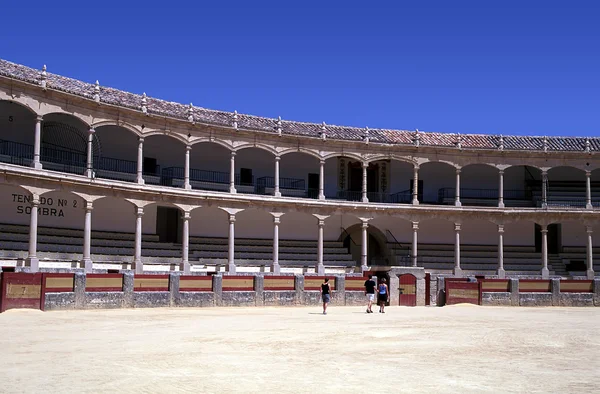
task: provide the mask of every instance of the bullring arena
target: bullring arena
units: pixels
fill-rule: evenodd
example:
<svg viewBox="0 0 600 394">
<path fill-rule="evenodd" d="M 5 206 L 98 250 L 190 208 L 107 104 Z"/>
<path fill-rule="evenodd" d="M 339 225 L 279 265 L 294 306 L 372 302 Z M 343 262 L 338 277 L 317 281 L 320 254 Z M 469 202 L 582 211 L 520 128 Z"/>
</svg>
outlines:
<svg viewBox="0 0 600 394">
<path fill-rule="evenodd" d="M 64 382 L 49 377 L 63 376 L 72 391 L 196 390 L 201 392 L 256 391 L 309 392 L 328 387 L 335 392 L 364 389 L 366 376 L 376 376 L 378 365 L 386 390 L 411 392 L 479 392 L 592 391 L 598 378 L 598 308 L 564 308 L 600 306 L 600 248 L 594 247 L 594 235 L 600 233 L 600 139 L 596 137 L 543 137 L 455 134 L 361 128 L 299 122 L 211 110 L 189 104 L 179 104 L 74 79 L 0 60 L 0 238 L 2 350 L 2 380 L 7 391 L 32 391 L 41 386 L 64 392 Z M 391 307 L 386 314 L 365 315 L 363 285 L 367 273 L 389 282 Z M 330 278 L 334 294 L 329 316 L 319 314 L 319 287 L 324 277 Z M 404 308 L 442 305 L 446 308 Z M 49 374 L 28 373 L 42 369 Z"/>
</svg>

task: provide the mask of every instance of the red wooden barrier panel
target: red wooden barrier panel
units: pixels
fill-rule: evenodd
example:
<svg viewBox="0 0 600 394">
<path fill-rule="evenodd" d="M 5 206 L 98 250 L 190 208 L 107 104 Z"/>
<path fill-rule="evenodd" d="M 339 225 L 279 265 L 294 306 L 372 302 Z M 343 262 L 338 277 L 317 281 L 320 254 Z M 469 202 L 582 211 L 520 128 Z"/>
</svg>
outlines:
<svg viewBox="0 0 600 394">
<path fill-rule="evenodd" d="M 134 276 L 134 291 L 138 292 L 149 291 L 169 291 L 169 275 L 157 275 L 139 274 Z"/>
<path fill-rule="evenodd" d="M 519 292 L 551 292 L 551 280 L 524 279 L 519 279 Z"/>
<path fill-rule="evenodd" d="M 304 276 L 304 290 L 309 291 L 319 291 L 324 280 L 325 276 Z M 329 277 L 329 284 L 331 290 L 335 290 L 335 277 Z"/>
<path fill-rule="evenodd" d="M 123 274 L 86 274 L 86 292 L 123 292 Z"/>
<path fill-rule="evenodd" d="M 254 291 L 254 276 L 237 276 L 231 275 L 233 276 L 223 276 L 222 285 L 222 291 Z"/>
<path fill-rule="evenodd" d="M 74 292 L 74 274 L 68 273 L 46 273 L 43 275 L 44 285 L 44 293 L 57 292 Z"/>
<path fill-rule="evenodd" d="M 484 292 L 509 292 L 509 279 L 484 279 L 480 282 L 482 282 L 482 286 L 481 291 Z"/>
<path fill-rule="evenodd" d="M 449 305 L 461 303 L 469 303 L 479 305 L 481 305 L 481 282 L 471 283 L 472 282 L 450 281 L 446 283 L 446 304 Z"/>
<path fill-rule="evenodd" d="M 213 291 L 212 276 L 205 276 L 182 275 L 180 278 L 180 292 L 209 292 Z"/>
<path fill-rule="evenodd" d="M 560 293 L 593 293 L 593 280 L 560 280 Z"/>
<path fill-rule="evenodd" d="M 365 289 L 364 284 L 368 279 L 368 277 L 362 277 L 346 276 L 345 281 L 345 290 L 348 291 L 363 291 L 363 293 Z M 330 281 L 331 283 L 331 278 Z M 305 287 L 306 289 L 306 284 Z"/>
<path fill-rule="evenodd" d="M 44 305 L 45 304 L 43 274 L 41 273 L 15 273 L 3 272 L 1 277 L 0 312 L 15 308 L 28 308 L 44 310 Z"/>
<path fill-rule="evenodd" d="M 264 276 L 264 291 L 291 291 L 295 290 L 295 276 Z"/>
</svg>

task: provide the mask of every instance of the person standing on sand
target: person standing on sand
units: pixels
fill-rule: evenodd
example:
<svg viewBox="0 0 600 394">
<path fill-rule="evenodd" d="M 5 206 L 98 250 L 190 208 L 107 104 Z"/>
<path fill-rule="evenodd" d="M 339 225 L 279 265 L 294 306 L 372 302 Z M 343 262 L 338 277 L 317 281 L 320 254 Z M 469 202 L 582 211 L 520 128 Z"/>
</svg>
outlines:
<svg viewBox="0 0 600 394">
<path fill-rule="evenodd" d="M 386 302 L 389 302 L 389 293 L 385 278 L 383 278 L 380 283 L 378 289 L 378 300 L 380 307 L 380 313 L 385 313 L 384 309 L 385 307 Z"/>
<path fill-rule="evenodd" d="M 323 314 L 326 315 L 327 313 L 327 307 L 331 297 L 331 291 L 329 283 L 329 278 L 325 277 L 320 289 L 323 303 Z"/>
<path fill-rule="evenodd" d="M 372 310 L 372 305 L 375 300 L 375 292 L 376 284 L 374 280 L 372 279 L 373 275 L 369 274 L 368 276 L 368 280 L 366 280 L 364 284 L 365 288 L 365 296 L 367 297 L 367 301 L 368 303 L 366 312 L 369 313 L 373 313 Z"/>
</svg>

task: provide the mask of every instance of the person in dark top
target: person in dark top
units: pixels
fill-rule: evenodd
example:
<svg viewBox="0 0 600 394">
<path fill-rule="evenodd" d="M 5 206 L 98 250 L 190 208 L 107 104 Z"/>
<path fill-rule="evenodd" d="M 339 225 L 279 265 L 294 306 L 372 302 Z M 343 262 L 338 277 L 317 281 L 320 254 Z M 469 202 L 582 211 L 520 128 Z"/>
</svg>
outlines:
<svg viewBox="0 0 600 394">
<path fill-rule="evenodd" d="M 378 287 L 378 302 L 380 306 L 380 313 L 385 313 L 384 309 L 385 307 L 386 302 L 389 302 L 389 293 L 385 278 L 384 277 Z"/>
<path fill-rule="evenodd" d="M 331 291 L 329 283 L 329 278 L 325 277 L 320 289 L 323 303 L 323 314 L 326 315 L 327 313 L 327 307 L 331 297 Z"/>
<path fill-rule="evenodd" d="M 368 276 L 368 280 L 366 280 L 364 284 L 365 290 L 365 296 L 367 297 L 367 301 L 368 303 L 366 312 L 369 313 L 373 313 L 372 310 L 372 304 L 375 300 L 375 292 L 376 284 L 374 280 L 372 279 L 373 275 L 369 274 Z"/>
</svg>

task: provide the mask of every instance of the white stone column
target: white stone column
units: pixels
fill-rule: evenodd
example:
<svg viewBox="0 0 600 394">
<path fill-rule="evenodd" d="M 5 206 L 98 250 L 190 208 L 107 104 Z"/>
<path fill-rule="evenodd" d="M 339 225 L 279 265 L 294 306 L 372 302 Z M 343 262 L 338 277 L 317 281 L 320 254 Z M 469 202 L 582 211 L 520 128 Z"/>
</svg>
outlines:
<svg viewBox="0 0 600 394">
<path fill-rule="evenodd" d="M 367 175 L 368 163 L 364 162 L 362 164 L 362 202 L 369 202 L 369 200 L 367 194 Z"/>
<path fill-rule="evenodd" d="M 186 145 L 185 157 L 184 174 L 184 189 L 188 189 L 187 190 L 191 189 L 190 180 L 190 154 L 192 147 L 188 145 Z"/>
<path fill-rule="evenodd" d="M 595 276 L 593 265 L 593 249 L 592 236 L 593 230 L 592 226 L 586 226 L 587 238 L 586 248 L 587 266 L 587 279 L 594 279 L 594 274 Z"/>
<path fill-rule="evenodd" d="M 461 256 L 460 247 L 460 238 L 461 224 L 457 223 L 455 223 L 455 260 L 454 275 L 459 277 L 462 276 L 462 270 L 460 264 L 460 254 Z"/>
<path fill-rule="evenodd" d="M 182 223 L 182 261 L 180 269 L 185 274 L 189 274 L 191 271 L 191 267 L 189 261 L 189 223 L 191 216 L 190 212 L 184 210 L 182 218 L 183 222 Z"/>
<path fill-rule="evenodd" d="M 413 235 L 412 244 L 411 256 L 412 260 L 412 264 L 413 268 L 418 266 L 417 261 L 418 252 L 417 254 L 418 240 L 418 238 L 419 222 L 412 222 Z"/>
<path fill-rule="evenodd" d="M 547 234 L 548 232 L 547 225 L 542 225 L 541 227 L 542 243 L 542 268 L 541 275 L 542 273 L 542 278 L 548 278 L 549 276 L 548 261 L 548 251 Z"/>
<path fill-rule="evenodd" d="M 142 254 L 142 217 L 145 211 L 140 207 L 136 207 L 136 220 L 135 241 L 134 260 L 135 274 L 143 274 L 143 266 L 141 254 Z"/>
<path fill-rule="evenodd" d="M 368 231 L 367 233 L 368 225 L 368 221 L 362 221 L 361 230 L 362 241 L 361 244 L 361 271 L 363 272 L 368 271 L 368 260 L 367 262 L 368 254 Z"/>
<path fill-rule="evenodd" d="M 324 232 L 324 219 L 318 219 L 318 236 L 317 265 L 316 270 L 317 274 L 322 275 L 324 274 L 324 265 L 323 254 Z"/>
<path fill-rule="evenodd" d="M 417 205 L 419 204 L 418 197 L 418 178 L 419 166 L 414 165 L 413 184 L 412 203 L 413 205 Z"/>
<path fill-rule="evenodd" d="M 461 206 L 460 195 L 460 177 L 461 169 L 457 168 L 456 171 L 456 176 L 455 195 L 455 206 L 459 207 Z"/>
<path fill-rule="evenodd" d="M 499 185 L 498 202 L 498 206 L 499 208 L 503 208 L 505 207 L 504 200 L 504 170 L 499 170 Z"/>
<path fill-rule="evenodd" d="M 235 232 L 235 214 L 229 214 L 229 223 L 228 246 L 228 271 L 231 275 L 236 273 L 236 268 L 234 254 Z"/>
<path fill-rule="evenodd" d="M 33 160 L 30 166 L 36 169 L 42 169 L 42 165 L 40 161 L 41 141 L 41 123 L 43 119 L 42 116 L 37 116 L 36 119 L 35 129 L 34 144 L 34 153 Z"/>
<path fill-rule="evenodd" d="M 279 234 L 280 214 L 276 214 L 278 215 L 274 215 L 273 221 L 274 225 L 273 232 L 273 262 L 271 268 L 271 272 L 275 274 L 280 274 L 280 267 L 278 257 L 279 259 Z"/>
<path fill-rule="evenodd" d="M 593 208 L 591 200 L 591 173 L 590 171 L 586 171 L 585 176 L 586 174 L 586 209 L 591 209 Z"/>
<path fill-rule="evenodd" d="M 504 257 L 503 250 L 503 243 L 504 225 L 498 225 L 498 263 L 497 274 L 500 279 L 504 279 L 505 277 L 504 260 L 503 262 Z"/>
<path fill-rule="evenodd" d="M 93 268 L 93 263 L 91 259 L 91 226 L 93 203 L 90 201 L 86 201 L 85 204 L 84 236 L 83 255 L 83 264 L 86 272 L 91 273 Z"/>
<path fill-rule="evenodd" d="M 229 192 L 233 194 L 237 193 L 236 192 L 235 183 L 235 160 L 236 152 L 232 151 L 231 153 L 230 166 L 230 187 Z"/>
<path fill-rule="evenodd" d="M 139 137 L 138 144 L 137 166 L 137 183 L 143 185 L 145 182 L 143 176 L 143 147 L 144 139 L 143 137 Z"/>
<path fill-rule="evenodd" d="M 318 198 L 319 200 L 323 200 L 325 199 L 324 190 L 324 170 L 325 160 L 320 160 L 319 179 L 319 193 Z"/>
<path fill-rule="evenodd" d="M 280 156 L 276 156 L 275 159 L 275 165 L 274 186 L 274 196 L 279 197 L 281 196 L 280 189 L 279 180 L 280 182 L 280 174 L 279 176 L 280 170 Z"/>
<path fill-rule="evenodd" d="M 545 171 L 542 171 L 542 208 L 547 208 L 547 186 L 548 180 L 547 171 L 543 170 Z"/>
<path fill-rule="evenodd" d="M 86 175 L 89 179 L 93 177 L 93 139 L 95 131 L 93 128 L 90 128 L 88 132 L 87 156 L 87 166 Z"/>
<path fill-rule="evenodd" d="M 38 222 L 38 218 L 39 196 L 36 195 L 32 195 L 31 202 L 30 222 L 29 239 L 29 247 L 28 256 L 26 259 L 26 265 L 30 268 L 31 272 L 37 272 L 39 269 L 39 260 L 37 256 L 37 238 Z"/>
</svg>

